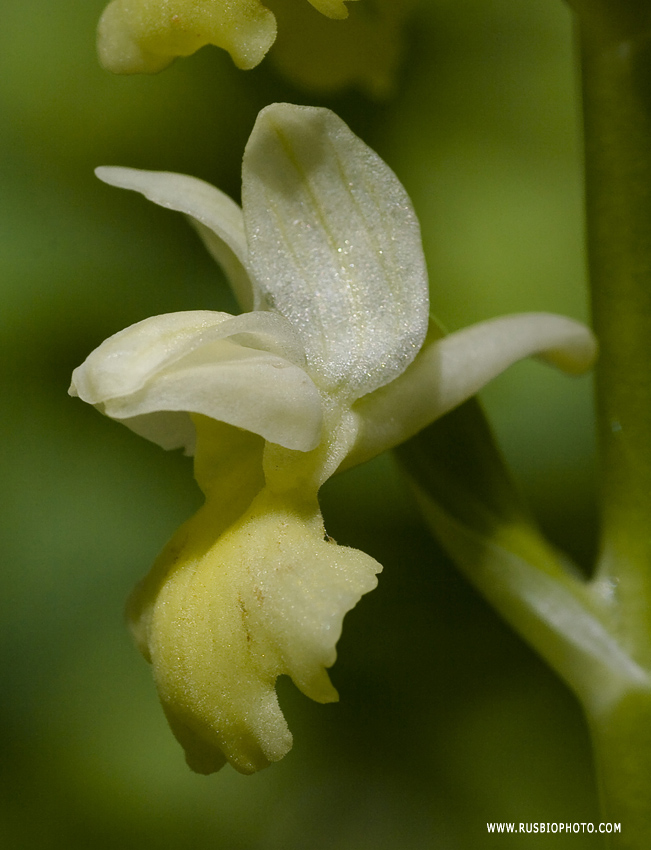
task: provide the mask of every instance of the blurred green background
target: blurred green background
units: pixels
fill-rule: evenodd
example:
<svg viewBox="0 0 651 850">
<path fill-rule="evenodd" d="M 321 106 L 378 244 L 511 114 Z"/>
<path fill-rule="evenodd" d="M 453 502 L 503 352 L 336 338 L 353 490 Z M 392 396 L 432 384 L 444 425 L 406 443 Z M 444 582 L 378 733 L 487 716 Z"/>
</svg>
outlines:
<svg viewBox="0 0 651 850">
<path fill-rule="evenodd" d="M 364 549 L 385 565 L 379 587 L 348 616 L 332 676 L 342 698 L 338 705 L 317 706 L 283 680 L 278 688 L 296 743 L 286 760 L 251 778 L 227 769 L 210 778 L 191 775 L 159 709 L 149 670 L 132 645 L 123 623 L 123 600 L 169 536 L 200 502 L 188 459 L 161 451 L 66 395 L 71 370 L 106 336 L 146 316 L 175 310 L 235 307 L 220 274 L 182 218 L 96 181 L 91 170 L 102 163 L 195 173 L 238 197 L 241 153 L 259 108 L 275 99 L 329 105 L 390 163 L 405 184 L 420 216 L 431 278 L 432 308 L 450 329 L 503 312 L 550 309 L 584 319 L 587 314 L 582 238 L 580 150 L 571 21 L 562 0 L 425 0 L 406 29 L 408 49 L 394 100 L 379 105 L 352 91 L 329 99 L 291 87 L 267 60 L 255 72 L 238 72 L 224 52 L 208 47 L 153 78 L 116 78 L 97 67 L 93 33 L 104 0 L 8 0 L 0 29 L 0 273 L 2 334 L 0 680 L 0 847 L 12 850 L 195 848 L 199 850 L 347 850 L 601 847 L 597 836 L 488 836 L 486 821 L 599 821 L 586 729 L 573 697 L 467 585 L 428 535 L 391 458 L 384 457 L 327 483 L 322 501 L 328 532 L 340 542 Z M 590 380 L 569 380 L 536 363 L 524 363 L 493 383 L 483 394 L 501 443 L 548 533 L 587 569 L 593 549 L 595 523 Z"/>
</svg>

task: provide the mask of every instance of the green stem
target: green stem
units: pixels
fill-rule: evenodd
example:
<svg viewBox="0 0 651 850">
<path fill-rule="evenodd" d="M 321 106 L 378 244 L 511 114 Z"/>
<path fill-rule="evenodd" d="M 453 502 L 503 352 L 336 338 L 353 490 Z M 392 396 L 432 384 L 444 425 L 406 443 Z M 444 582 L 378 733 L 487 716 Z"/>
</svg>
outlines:
<svg viewBox="0 0 651 850">
<path fill-rule="evenodd" d="M 565 679 L 583 703 L 592 732 L 605 821 L 621 823 L 621 832 L 610 835 L 613 847 L 642 850 L 651 847 L 651 23 L 651 0 L 572 0 L 579 21 L 585 130 L 587 232 L 594 321 L 602 352 L 596 371 L 597 411 L 601 457 L 602 540 L 594 578 L 587 583 L 567 569 L 563 558 L 549 547 L 521 506 L 476 408 L 466 405 L 399 447 L 398 456 L 415 484 L 426 520 L 453 558 L 497 609 Z"/>
<path fill-rule="evenodd" d="M 651 738 L 651 690 L 631 690 L 605 713 L 595 717 L 588 712 L 600 794 L 602 801 L 602 818 L 605 823 L 621 824 L 621 831 L 611 834 L 611 844 L 619 850 L 646 850 L 651 844 Z"/>
<path fill-rule="evenodd" d="M 601 554 L 593 584 L 605 601 L 615 637 L 642 671 L 651 669 L 651 25 L 649 3 L 615 1 L 598 4 L 578 3 L 583 88 L 588 252 L 594 324 L 602 351 L 596 373 L 597 412 L 601 460 L 602 522 Z M 613 837 L 614 846 L 639 850 L 651 846 L 651 690 L 646 685 L 629 691 L 605 710 L 594 712 L 586 705 L 593 734 L 597 769 L 606 818 L 622 823 L 622 833 Z"/>
<path fill-rule="evenodd" d="M 649 604 L 651 600 L 651 375 L 651 38 L 638 32 L 632 38 L 608 40 L 590 24 L 581 24 L 581 40 L 585 141 L 588 250 L 594 324 L 602 351 L 596 373 L 597 409 L 602 469 L 602 556 L 597 575 L 606 590 L 613 590 L 621 616 L 621 638 L 637 647 L 636 660 L 647 665 L 651 662 L 651 635 L 649 631 Z"/>
<path fill-rule="evenodd" d="M 582 702 L 591 726 L 605 821 L 621 824 L 621 831 L 610 836 L 613 847 L 642 850 L 651 847 L 651 0 L 570 0 L 578 16 L 581 49 L 585 135 L 587 234 L 594 321 L 602 352 L 596 371 L 597 415 L 600 440 L 602 527 L 600 556 L 593 579 L 586 582 L 543 539 L 510 482 L 478 408 L 469 403 L 418 434 L 396 451 L 413 482 L 427 522 L 449 553 L 495 607 L 567 681 Z"/>
</svg>

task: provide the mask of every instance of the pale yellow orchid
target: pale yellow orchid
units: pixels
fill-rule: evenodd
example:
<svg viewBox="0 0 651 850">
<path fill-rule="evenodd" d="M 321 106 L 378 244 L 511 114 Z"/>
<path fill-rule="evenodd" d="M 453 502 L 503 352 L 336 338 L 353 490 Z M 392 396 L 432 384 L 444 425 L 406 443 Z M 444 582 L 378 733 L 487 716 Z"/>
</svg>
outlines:
<svg viewBox="0 0 651 850">
<path fill-rule="evenodd" d="M 101 168 L 98 175 L 110 184 L 139 191 L 158 204 L 187 213 L 229 277 L 245 313 L 237 316 L 200 310 L 159 316 L 138 323 L 103 342 L 74 373 L 71 392 L 166 448 L 182 447 L 195 456 L 195 475 L 206 497 L 204 506 L 176 534 L 130 601 L 130 619 L 142 653 L 151 661 L 163 708 L 192 768 L 206 774 L 229 762 L 240 772 L 251 773 L 285 756 L 293 741 L 274 692 L 277 676 L 287 673 L 305 695 L 324 703 L 338 698 L 325 669 L 333 665 L 344 616 L 374 586 L 381 565 L 362 552 L 336 544 L 325 533 L 317 499 L 319 486 L 335 472 L 398 444 L 470 396 L 516 359 L 536 353 L 570 372 L 587 369 L 595 354 L 594 338 L 584 325 L 552 314 L 522 314 L 488 321 L 442 338 L 435 328 L 428 329 L 428 285 L 418 223 L 407 194 L 388 166 L 328 110 L 274 103 L 261 112 L 244 153 L 242 209 L 217 189 L 192 177 L 119 168 Z"/>
<path fill-rule="evenodd" d="M 272 0 L 269 9 L 258 0 L 112 0 L 103 12 L 98 25 L 98 54 L 103 66 L 116 73 L 155 73 L 165 68 L 177 57 L 190 55 L 205 45 L 212 44 L 228 51 L 237 67 L 248 70 L 259 64 L 276 40 L 278 21 L 281 27 L 277 46 L 274 52 L 277 67 L 296 83 L 316 90 L 329 90 L 354 85 L 377 97 L 383 97 L 391 90 L 402 49 L 402 23 L 413 7 L 415 0 L 362 0 L 354 3 L 350 17 L 342 27 L 341 22 L 349 17 L 348 0 Z"/>
</svg>

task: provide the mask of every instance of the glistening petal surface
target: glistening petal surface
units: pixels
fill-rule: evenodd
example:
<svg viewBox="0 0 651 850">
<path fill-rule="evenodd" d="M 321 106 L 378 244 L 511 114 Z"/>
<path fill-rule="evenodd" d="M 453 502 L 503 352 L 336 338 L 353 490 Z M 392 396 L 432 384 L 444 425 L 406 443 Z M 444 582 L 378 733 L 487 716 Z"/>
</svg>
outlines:
<svg viewBox="0 0 651 850">
<path fill-rule="evenodd" d="M 427 279 L 419 226 L 407 194 L 389 167 L 329 110 L 275 103 L 261 111 L 246 148 L 243 163 L 243 208 L 250 264 L 262 296 L 258 309 L 274 309 L 286 316 L 299 331 L 314 378 L 352 400 L 395 379 L 414 358 L 425 337 L 428 317 Z"/>
</svg>

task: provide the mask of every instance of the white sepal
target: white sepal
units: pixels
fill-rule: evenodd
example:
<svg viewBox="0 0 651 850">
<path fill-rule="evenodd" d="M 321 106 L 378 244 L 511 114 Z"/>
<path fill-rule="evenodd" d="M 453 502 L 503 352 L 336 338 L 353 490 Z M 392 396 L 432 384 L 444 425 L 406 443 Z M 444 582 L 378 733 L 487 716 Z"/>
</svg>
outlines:
<svg viewBox="0 0 651 850">
<path fill-rule="evenodd" d="M 274 309 L 288 318 L 301 334 L 311 372 L 320 383 L 349 399 L 357 398 L 395 379 L 414 358 L 425 337 L 428 318 L 427 277 L 417 219 L 404 189 L 388 166 L 329 110 L 275 103 L 261 111 L 246 148 L 243 163 L 243 207 L 250 265 L 262 297 L 257 309 Z"/>
<path fill-rule="evenodd" d="M 358 401 L 354 408 L 360 419 L 360 429 L 355 447 L 344 466 L 352 466 L 406 440 L 478 392 L 481 388 L 515 362 L 530 356 L 538 357 L 571 374 L 579 374 L 591 368 L 597 353 L 597 344 L 594 335 L 585 325 L 563 316 L 547 313 L 524 313 L 504 316 L 476 324 L 426 344 L 408 369 L 390 385 Z"/>
<path fill-rule="evenodd" d="M 254 298 L 247 265 L 248 252 L 241 208 L 225 193 L 213 186 L 197 178 L 177 173 L 149 171 L 123 167 L 102 166 L 94 170 L 97 177 L 107 184 L 139 192 L 148 199 L 162 207 L 185 213 L 191 220 L 211 254 L 224 269 L 238 302 L 244 311 L 252 309 Z"/>
</svg>

